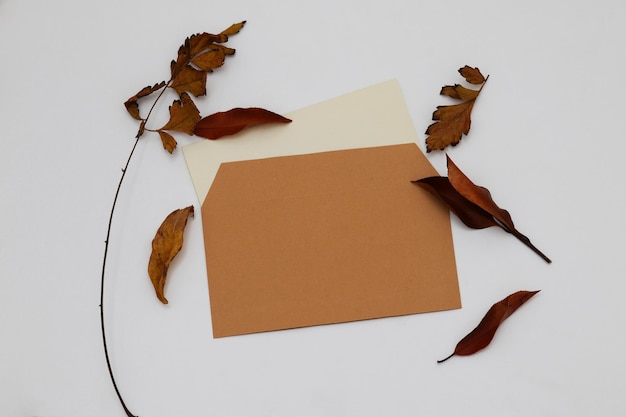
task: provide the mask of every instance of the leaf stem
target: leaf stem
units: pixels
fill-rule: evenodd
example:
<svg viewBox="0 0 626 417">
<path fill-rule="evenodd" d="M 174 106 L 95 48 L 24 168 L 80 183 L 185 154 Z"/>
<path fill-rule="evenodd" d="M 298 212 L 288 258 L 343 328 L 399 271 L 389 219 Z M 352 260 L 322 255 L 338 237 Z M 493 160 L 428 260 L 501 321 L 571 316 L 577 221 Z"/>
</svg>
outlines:
<svg viewBox="0 0 626 417">
<path fill-rule="evenodd" d="M 508 232 L 512 234 L 519 240 L 532 250 L 538 255 L 545 261 L 550 264 L 551 263 L 552 263 L 551 259 L 549 258 L 536 247 L 535 247 L 527 237 L 515 229 L 510 230 L 506 229 L 504 229 Z"/>
<path fill-rule="evenodd" d="M 437 363 L 442 363 L 449 359 L 455 355 L 454 351 L 452 354 L 451 354 L 447 357 L 443 359 L 437 361 Z"/>
<path fill-rule="evenodd" d="M 107 261 L 110 235 L 111 233 L 112 222 L 118 198 L 123 181 L 129 165 L 138 143 L 140 137 L 137 137 L 123 169 L 113 201 L 110 213 L 106 236 L 103 260 L 100 291 L 100 315 L 102 339 L 106 362 L 111 381 L 118 398 L 127 416 L 128 417 L 136 417 L 128 408 L 125 403 L 118 388 L 112 368 L 108 350 L 105 328 L 104 311 L 104 289 L 106 265 Z"/>
<path fill-rule="evenodd" d="M 170 85 L 172 81 L 170 78 L 161 90 L 159 94 L 154 101 L 151 106 L 145 119 L 143 119 L 145 123 L 150 117 L 150 116 L 156 105 L 156 104 Z M 152 131 L 154 130 L 147 129 L 145 130 Z"/>
</svg>

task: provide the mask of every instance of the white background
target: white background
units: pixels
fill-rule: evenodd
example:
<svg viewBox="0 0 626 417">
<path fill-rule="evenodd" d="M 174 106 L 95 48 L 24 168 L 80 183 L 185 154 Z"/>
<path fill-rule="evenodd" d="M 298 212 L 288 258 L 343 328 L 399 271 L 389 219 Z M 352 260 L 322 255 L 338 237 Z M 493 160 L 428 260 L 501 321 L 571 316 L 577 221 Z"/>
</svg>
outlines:
<svg viewBox="0 0 626 417">
<path fill-rule="evenodd" d="M 249 1 L 156 1 L 0 0 L 0 415 L 25 417 L 124 416 L 106 371 L 100 335 L 99 308 L 100 273 L 108 215 L 114 191 L 138 125 L 121 104 L 142 87 L 168 78 L 169 66 L 184 38 L 196 32 L 219 32 L 235 21 L 248 20 L 245 29 L 228 42 L 238 53 L 208 79 L 209 97 L 197 103 L 203 115 L 237 106 L 260 106 L 284 113 L 395 77 L 400 83 L 422 146 L 433 109 L 446 101 L 438 95 L 441 85 L 462 81 L 456 70 L 467 63 L 491 75 L 474 110 L 472 132 L 448 153 L 473 181 L 489 188 L 498 204 L 510 210 L 518 228 L 555 261 L 550 266 L 502 230 L 470 231 L 453 217 L 453 231 L 463 306 L 461 310 L 220 339 L 212 339 L 200 216 L 189 221 L 184 248 L 174 263 L 166 291 L 170 304 L 164 307 L 156 299 L 145 271 L 153 234 L 165 215 L 174 209 L 198 203 L 180 150 L 170 157 L 154 134 L 142 138 L 124 184 L 112 233 L 105 302 L 110 351 L 117 380 L 128 407 L 141 417 L 180 416 L 621 416 L 625 414 L 626 329 L 623 172 L 626 57 L 626 4 L 620 0 L 434 1 L 385 0 Z M 436 365 L 480 319 L 492 303 L 519 289 L 543 290 L 503 324 L 487 350 Z M 441 152 L 427 157 L 445 176 L 445 158 Z M 155 126 L 168 116 L 166 102 L 156 110 Z M 196 139 L 179 136 L 181 146 Z"/>
</svg>

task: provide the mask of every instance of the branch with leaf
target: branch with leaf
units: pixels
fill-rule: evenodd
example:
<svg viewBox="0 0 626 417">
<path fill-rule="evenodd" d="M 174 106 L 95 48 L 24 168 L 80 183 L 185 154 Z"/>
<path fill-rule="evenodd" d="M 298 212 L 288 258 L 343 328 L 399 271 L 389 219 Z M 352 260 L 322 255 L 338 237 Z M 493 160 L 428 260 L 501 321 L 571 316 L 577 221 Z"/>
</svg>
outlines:
<svg viewBox="0 0 626 417">
<path fill-rule="evenodd" d="M 106 362 L 110 378 L 119 401 L 128 417 L 134 417 L 123 399 L 115 379 L 108 350 L 105 327 L 104 301 L 106 269 L 113 217 L 124 178 L 140 139 L 147 132 L 157 133 L 166 151 L 173 153 L 178 144 L 173 134 L 182 133 L 208 139 L 215 139 L 234 134 L 250 126 L 269 123 L 288 123 L 292 120 L 262 108 L 235 108 L 227 111 L 215 113 L 203 118 L 192 98 L 206 95 L 207 76 L 225 63 L 226 58 L 235 54 L 235 49 L 225 46 L 230 36 L 237 34 L 244 27 L 245 21 L 232 25 L 218 34 L 202 33 L 189 36 L 180 47 L 176 59 L 170 63 L 170 79 L 143 88 L 125 102 L 125 108 L 132 117 L 140 122 L 135 140 L 122 172 L 114 197 L 109 217 L 103 258 L 100 288 L 100 316 L 102 339 Z M 193 205 L 182 209 L 176 210 L 168 215 L 154 237 L 153 248 L 148 267 L 148 271 L 158 297 L 163 303 L 168 303 L 163 294 L 163 289 L 170 263 L 182 247 L 184 230 L 188 217 L 193 215 Z M 157 103 L 168 88 L 174 90 L 178 96 L 169 108 L 169 120 L 159 129 L 148 128 L 148 122 Z M 140 108 L 140 102 L 158 92 L 144 118 Z"/>
</svg>

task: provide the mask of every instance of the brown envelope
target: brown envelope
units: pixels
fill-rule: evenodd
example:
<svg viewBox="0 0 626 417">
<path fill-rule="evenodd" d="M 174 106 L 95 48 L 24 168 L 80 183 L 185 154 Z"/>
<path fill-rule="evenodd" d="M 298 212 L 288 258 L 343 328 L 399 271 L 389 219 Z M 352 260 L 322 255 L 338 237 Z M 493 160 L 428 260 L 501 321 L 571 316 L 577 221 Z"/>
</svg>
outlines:
<svg viewBox="0 0 626 417">
<path fill-rule="evenodd" d="M 410 181 L 438 174 L 414 143 L 222 163 L 202 207 L 202 214 L 214 338 L 226 336 L 451 309 L 461 307 L 448 209 Z"/>
</svg>

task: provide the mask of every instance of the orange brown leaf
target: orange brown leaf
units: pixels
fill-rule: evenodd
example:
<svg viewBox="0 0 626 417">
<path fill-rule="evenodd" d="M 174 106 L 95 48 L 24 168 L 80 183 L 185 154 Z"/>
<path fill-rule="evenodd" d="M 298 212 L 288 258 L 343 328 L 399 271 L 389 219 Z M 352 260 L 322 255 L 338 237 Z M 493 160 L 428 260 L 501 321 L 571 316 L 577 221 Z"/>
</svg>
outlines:
<svg viewBox="0 0 626 417">
<path fill-rule="evenodd" d="M 467 226 L 474 229 L 481 229 L 496 226 L 513 235 L 548 263 L 552 263 L 550 259 L 531 243 L 529 239 L 517 230 L 508 211 L 500 208 L 493 200 L 488 189 L 474 184 L 456 165 L 447 155 L 448 171 L 448 177 L 428 177 L 413 182 L 442 200 L 455 215 Z"/>
<path fill-rule="evenodd" d="M 180 48 L 187 48 L 187 50 L 182 52 L 191 59 L 196 56 L 202 53 L 206 50 L 213 47 L 214 44 L 219 43 L 223 43 L 228 40 L 228 36 L 223 34 L 216 35 L 207 33 L 201 33 L 194 35 L 190 36 L 183 46 Z"/>
<path fill-rule="evenodd" d="M 225 54 L 224 50 L 220 49 L 213 49 L 201 54 L 200 54 L 193 58 L 191 62 L 197 67 L 201 70 L 210 71 L 223 65 L 225 58 Z"/>
<path fill-rule="evenodd" d="M 177 142 L 173 136 L 165 131 L 161 130 L 158 131 L 164 148 L 165 149 L 171 154 L 175 149 L 177 145 Z"/>
<path fill-rule="evenodd" d="M 250 126 L 271 123 L 290 123 L 291 120 L 280 115 L 264 109 L 255 107 L 253 108 L 235 108 L 228 111 L 215 113 L 200 120 L 196 125 L 194 130 L 194 134 L 208 139 L 217 139 L 227 135 L 232 135 Z"/>
<path fill-rule="evenodd" d="M 442 363 L 451 357 L 456 355 L 463 356 L 470 355 L 483 349 L 489 345 L 501 323 L 532 297 L 540 291 L 518 291 L 508 296 L 502 300 L 494 304 L 489 310 L 475 329 L 473 330 L 458 343 L 453 353 L 447 357 L 437 362 Z"/>
<path fill-rule="evenodd" d="M 169 214 L 165 219 L 157 231 L 152 243 L 152 251 L 148 266 L 148 273 L 155 289 L 157 297 L 162 303 L 167 304 L 168 302 L 164 295 L 164 288 L 170 263 L 179 252 L 183 245 L 183 236 L 185 227 L 189 216 L 193 216 L 194 210 L 193 205 L 182 209 L 178 209 Z"/>
<path fill-rule="evenodd" d="M 169 109 L 170 113 L 170 119 L 160 130 L 171 130 L 183 132 L 192 135 L 196 124 L 200 119 L 200 115 L 199 111 L 190 97 L 186 92 L 180 95 L 180 99 L 173 102 Z"/>
<path fill-rule="evenodd" d="M 206 95 L 206 91 L 207 71 L 201 70 L 194 68 L 190 65 L 185 65 L 176 75 L 172 80 L 170 87 L 177 91 L 179 95 L 185 92 L 189 92 L 197 97 Z"/>
<path fill-rule="evenodd" d="M 475 85 L 483 84 L 487 79 L 483 76 L 478 67 L 469 67 L 467 65 L 459 69 L 459 72 L 466 80 L 468 82 Z"/>
<path fill-rule="evenodd" d="M 222 35 L 225 35 L 230 36 L 238 33 L 244 26 L 246 22 L 247 21 L 243 21 L 238 23 L 233 24 L 229 27 L 221 32 Z"/>
<path fill-rule="evenodd" d="M 426 141 L 427 153 L 436 150 L 444 150 L 448 145 L 455 146 L 460 142 L 463 135 L 468 135 L 471 125 L 471 113 L 476 100 L 482 89 L 474 90 L 456 84 L 452 86 L 444 86 L 440 92 L 441 95 L 445 95 L 454 99 L 461 100 L 461 103 L 443 106 L 438 106 L 432 117 L 435 122 L 428 127 L 426 131 L 427 137 Z M 458 70 L 462 76 L 471 84 L 484 84 L 487 79 L 481 74 L 479 69 L 466 66 Z"/>
</svg>

